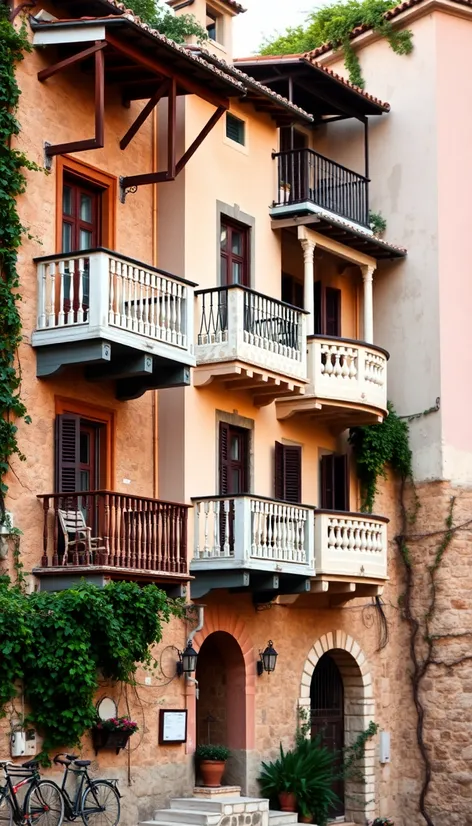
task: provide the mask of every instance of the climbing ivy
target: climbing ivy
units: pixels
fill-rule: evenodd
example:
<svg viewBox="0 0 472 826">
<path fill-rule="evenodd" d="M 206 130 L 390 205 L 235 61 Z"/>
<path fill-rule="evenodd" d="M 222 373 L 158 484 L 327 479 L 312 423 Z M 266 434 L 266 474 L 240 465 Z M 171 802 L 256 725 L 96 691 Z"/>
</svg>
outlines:
<svg viewBox="0 0 472 826">
<path fill-rule="evenodd" d="M 17 586 L 12 586 L 8 577 L 0 577 L 0 712 L 5 714 L 5 706 L 16 694 L 18 681 L 22 681 L 25 699 L 30 708 L 29 719 L 44 735 L 42 759 L 46 763 L 48 751 L 63 745 L 76 746 L 86 729 L 92 726 L 96 715 L 94 699 L 98 686 L 98 668 L 106 679 L 134 684 L 137 664 L 152 665 L 151 646 L 161 640 L 163 624 L 169 621 L 172 614 L 181 615 L 181 605 L 167 598 L 166 594 L 153 585 L 142 587 L 132 582 L 113 582 L 102 588 L 83 582 L 76 588 L 55 593 L 40 592 L 27 595 Z"/>
<path fill-rule="evenodd" d="M 398 4 L 395 0 L 348 0 L 344 2 L 336 1 L 316 9 L 308 15 L 305 26 L 289 27 L 284 34 L 264 41 L 260 50 L 262 54 L 271 54 L 278 55 L 308 52 L 328 42 L 334 49 L 342 49 L 346 68 L 351 82 L 362 88 L 364 84 L 359 60 L 351 41 L 351 31 L 360 26 L 367 26 L 386 39 L 395 53 L 404 55 L 411 53 L 413 47 L 411 30 L 397 31 L 384 14 Z"/>
<path fill-rule="evenodd" d="M 386 478 L 386 468 L 388 464 L 403 480 L 412 477 L 412 454 L 409 444 L 409 433 L 408 424 L 398 416 L 391 402 L 388 402 L 388 415 L 381 424 L 351 428 L 349 438 L 356 461 L 358 476 L 361 484 L 362 496 L 361 510 L 371 513 L 373 509 L 375 496 L 378 492 L 377 485 L 379 478 Z"/>
<path fill-rule="evenodd" d="M 199 40 L 203 40 L 207 39 L 207 34 L 192 14 L 187 14 L 177 15 L 159 0 L 132 0 L 129 7 L 146 23 L 171 39 L 178 43 L 183 43 L 188 36 L 195 35 Z"/>
<path fill-rule="evenodd" d="M 24 25 L 19 31 L 15 29 L 8 17 L 9 7 L 1 4 L 0 9 L 0 524 L 5 520 L 5 495 L 8 489 L 5 479 L 13 455 L 24 459 L 17 442 L 17 421 L 22 419 L 29 424 L 30 420 L 20 396 L 21 375 L 17 358 L 18 347 L 21 340 L 21 322 L 17 304 L 20 299 L 17 266 L 18 250 L 26 230 L 20 220 L 17 208 L 17 197 L 25 192 L 26 184 L 25 169 L 37 169 L 36 165 L 28 160 L 25 154 L 12 146 L 12 139 L 19 134 L 20 128 L 16 115 L 20 93 L 15 74 L 16 65 L 23 59 L 24 52 L 30 50 Z"/>
</svg>

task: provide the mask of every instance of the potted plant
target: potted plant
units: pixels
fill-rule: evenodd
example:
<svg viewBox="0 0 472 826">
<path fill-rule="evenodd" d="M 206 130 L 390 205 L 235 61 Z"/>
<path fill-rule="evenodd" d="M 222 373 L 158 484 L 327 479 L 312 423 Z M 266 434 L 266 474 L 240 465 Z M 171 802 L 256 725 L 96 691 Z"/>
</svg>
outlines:
<svg viewBox="0 0 472 826">
<path fill-rule="evenodd" d="M 262 763 L 260 775 L 258 779 L 263 795 L 273 801 L 278 800 L 281 810 L 285 812 L 297 812 L 297 795 L 296 791 L 299 786 L 300 778 L 298 767 L 297 750 L 285 751 L 280 743 L 280 756 L 270 763 Z"/>
<path fill-rule="evenodd" d="M 138 729 L 137 723 L 126 717 L 116 717 L 103 720 L 98 717 L 92 730 L 92 738 L 95 754 L 101 749 L 115 749 L 117 754 L 120 750 L 126 746 L 131 735 L 135 733 Z"/>
<path fill-rule="evenodd" d="M 309 812 L 308 804 L 302 799 L 298 801 L 299 813 L 299 823 L 312 823 L 313 819 L 313 816 L 310 810 Z"/>
<path fill-rule="evenodd" d="M 227 747 L 219 745 L 201 744 L 196 748 L 196 758 L 199 763 L 199 767 L 202 779 L 203 785 L 210 787 L 217 787 L 221 785 L 221 780 L 225 769 L 226 761 L 230 755 L 230 751 Z"/>
<path fill-rule="evenodd" d="M 290 202 L 291 185 L 290 183 L 282 180 L 279 185 L 279 203 L 284 204 Z"/>
</svg>

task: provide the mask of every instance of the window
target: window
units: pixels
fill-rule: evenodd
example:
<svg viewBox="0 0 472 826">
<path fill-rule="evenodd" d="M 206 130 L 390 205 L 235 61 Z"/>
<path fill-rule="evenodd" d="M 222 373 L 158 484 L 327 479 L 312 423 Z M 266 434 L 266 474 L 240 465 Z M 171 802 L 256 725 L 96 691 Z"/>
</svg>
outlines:
<svg viewBox="0 0 472 826">
<path fill-rule="evenodd" d="M 349 471 L 348 456 L 345 454 L 329 454 L 321 457 L 320 467 L 321 485 L 321 493 L 320 500 L 322 509 L 326 509 L 340 511 L 349 511 Z"/>
<path fill-rule="evenodd" d="M 237 427 L 221 422 L 219 426 L 219 494 L 223 496 L 244 493 L 248 493 L 248 433 L 246 429 Z"/>
<path fill-rule="evenodd" d="M 206 12 L 206 28 L 207 34 L 209 39 L 213 41 L 217 41 L 217 17 L 216 13 L 212 11 L 208 6 Z"/>
<path fill-rule="evenodd" d="M 286 274 L 282 274 L 282 287 L 281 291 L 282 301 L 302 309 L 304 308 L 304 288 L 302 283 L 296 280 L 293 276 Z"/>
<path fill-rule="evenodd" d="M 337 337 L 341 336 L 341 290 L 323 286 L 321 281 L 316 281 L 314 285 L 314 330 L 315 334 Z"/>
<path fill-rule="evenodd" d="M 66 174 L 63 181 L 62 200 L 62 252 L 75 252 L 94 248 L 101 243 L 100 228 L 101 195 L 100 190 L 93 188 Z"/>
<path fill-rule="evenodd" d="M 297 504 L 301 504 L 301 446 L 293 445 L 286 445 L 276 442 L 275 445 L 275 479 L 274 490 L 276 499 L 283 500 Z"/>
<path fill-rule="evenodd" d="M 226 113 L 226 137 L 235 142 L 243 146 L 245 145 L 245 122 L 230 113 Z"/>
<path fill-rule="evenodd" d="M 56 416 L 56 491 L 61 492 L 74 493 L 80 491 L 88 491 L 100 489 L 105 481 L 106 467 L 106 425 L 85 419 L 75 414 L 64 413 Z"/>
<path fill-rule="evenodd" d="M 222 217 L 221 221 L 220 236 L 220 282 L 221 286 L 236 284 L 249 286 L 249 262 L 248 258 L 249 250 L 249 228 L 239 224 L 233 223 Z"/>
</svg>

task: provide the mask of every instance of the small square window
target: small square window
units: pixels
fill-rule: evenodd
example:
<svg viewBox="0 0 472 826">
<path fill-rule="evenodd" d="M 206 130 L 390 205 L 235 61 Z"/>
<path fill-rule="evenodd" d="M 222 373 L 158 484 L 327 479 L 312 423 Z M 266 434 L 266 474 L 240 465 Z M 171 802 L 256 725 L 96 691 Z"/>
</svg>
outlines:
<svg viewBox="0 0 472 826">
<path fill-rule="evenodd" d="M 206 29 L 209 40 L 217 41 L 217 15 L 211 10 L 207 6 L 206 13 Z"/>
<path fill-rule="evenodd" d="M 234 141 L 243 146 L 245 145 L 245 122 L 231 114 L 227 112 L 226 119 L 226 137 Z"/>
</svg>

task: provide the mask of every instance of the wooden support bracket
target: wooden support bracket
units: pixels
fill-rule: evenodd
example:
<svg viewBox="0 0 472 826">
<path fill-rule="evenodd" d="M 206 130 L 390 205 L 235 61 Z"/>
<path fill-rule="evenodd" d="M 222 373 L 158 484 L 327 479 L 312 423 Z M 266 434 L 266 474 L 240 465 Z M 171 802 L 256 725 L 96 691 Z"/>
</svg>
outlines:
<svg viewBox="0 0 472 826">
<path fill-rule="evenodd" d="M 104 147 L 104 103 L 105 69 L 104 53 L 107 43 L 102 41 L 97 41 L 94 45 L 69 58 L 61 61 L 42 70 L 38 74 L 38 80 L 43 81 L 60 71 L 82 61 L 91 55 L 95 56 L 95 134 L 94 138 L 53 145 L 46 143 L 45 148 L 46 167 L 50 168 L 53 155 L 71 153 Z"/>
<path fill-rule="evenodd" d="M 168 120 L 167 171 L 154 172 L 120 178 L 120 199 L 123 203 L 128 191 L 133 191 L 139 186 L 173 181 L 182 170 L 228 108 L 228 102 L 219 106 L 179 161 L 176 161 L 176 80 L 171 78 L 169 91 L 168 114 Z M 133 134 L 137 133 L 137 128 Z M 133 129 L 134 125 L 129 129 Z"/>
</svg>

